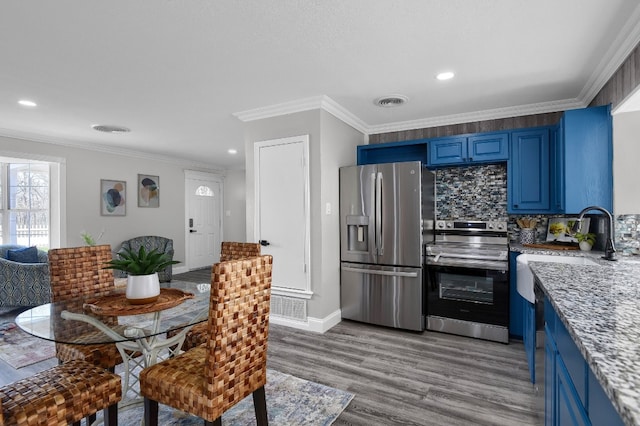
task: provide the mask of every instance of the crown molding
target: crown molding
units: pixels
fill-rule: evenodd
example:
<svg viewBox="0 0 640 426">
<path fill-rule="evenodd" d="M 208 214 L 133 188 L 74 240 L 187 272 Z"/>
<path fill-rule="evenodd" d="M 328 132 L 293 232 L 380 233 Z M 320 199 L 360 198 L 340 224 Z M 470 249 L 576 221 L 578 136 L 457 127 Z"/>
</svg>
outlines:
<svg viewBox="0 0 640 426">
<path fill-rule="evenodd" d="M 638 4 L 616 37 L 611 45 L 612 46 L 602 58 L 589 79 L 578 96 L 578 97 L 586 106 L 590 103 L 623 63 L 636 46 L 640 43 L 640 4 Z"/>
<path fill-rule="evenodd" d="M 435 117 L 376 125 L 369 125 L 329 97 L 323 95 L 240 112 L 232 114 L 244 122 L 268 118 L 315 109 L 323 109 L 362 133 L 367 137 L 372 134 L 400 131 L 479 121 L 553 112 L 585 107 L 586 103 L 578 99 L 569 99 L 517 106 Z"/>
<path fill-rule="evenodd" d="M 233 113 L 234 116 L 244 122 L 252 121 L 316 109 L 323 109 L 342 121 L 359 131 L 366 134 L 368 125 L 352 113 L 326 95 L 316 96 L 249 110 Z"/>
<path fill-rule="evenodd" d="M 219 168 L 205 163 L 195 162 L 174 157 L 121 148 L 115 148 L 110 146 L 95 144 L 88 145 L 82 142 L 78 142 L 60 139 L 44 135 L 34 133 L 17 131 L 3 128 L 0 128 L 0 137 L 4 137 L 34 142 L 51 144 L 73 148 L 124 156 L 141 159 L 165 162 L 188 168 L 196 168 L 208 170 L 217 173 L 224 173 L 225 169 Z"/>
<path fill-rule="evenodd" d="M 497 119 L 561 111 L 569 109 L 581 108 L 585 106 L 583 102 L 577 99 L 562 100 L 487 110 L 442 116 L 423 119 L 377 125 L 368 127 L 369 134 L 375 134 L 441 126 L 464 123 Z"/>
</svg>

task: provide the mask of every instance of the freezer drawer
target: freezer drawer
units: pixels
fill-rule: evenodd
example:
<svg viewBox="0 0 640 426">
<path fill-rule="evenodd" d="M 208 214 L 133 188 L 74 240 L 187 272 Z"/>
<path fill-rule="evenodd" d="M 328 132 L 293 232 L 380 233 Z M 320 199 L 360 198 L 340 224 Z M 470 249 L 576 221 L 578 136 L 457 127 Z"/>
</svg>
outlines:
<svg viewBox="0 0 640 426">
<path fill-rule="evenodd" d="M 424 329 L 422 268 L 387 267 L 375 265 L 367 265 L 348 263 L 341 263 L 341 308 L 342 318 L 391 327 L 420 331 Z"/>
</svg>

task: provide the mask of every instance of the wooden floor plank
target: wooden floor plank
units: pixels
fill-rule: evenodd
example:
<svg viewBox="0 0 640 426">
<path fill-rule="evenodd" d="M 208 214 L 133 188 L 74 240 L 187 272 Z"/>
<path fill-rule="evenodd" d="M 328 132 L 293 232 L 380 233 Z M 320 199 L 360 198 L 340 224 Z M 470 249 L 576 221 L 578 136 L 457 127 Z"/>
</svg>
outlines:
<svg viewBox="0 0 640 426">
<path fill-rule="evenodd" d="M 321 334 L 275 325 L 270 326 L 268 357 L 269 367 L 302 378 L 351 392 L 356 396 L 334 424 L 339 425 L 418 425 L 422 426 L 515 425 L 543 425 L 543 413 L 537 412 L 535 395 L 531 384 L 522 342 L 512 342 L 508 345 L 434 332 L 414 332 L 374 326 L 350 321 L 343 321 L 325 333 Z M 57 364 L 53 359 L 17 370 L 0 360 L 0 386 Z M 174 275 L 174 279 L 195 282 L 209 282 L 210 273 L 208 269 Z"/>
</svg>

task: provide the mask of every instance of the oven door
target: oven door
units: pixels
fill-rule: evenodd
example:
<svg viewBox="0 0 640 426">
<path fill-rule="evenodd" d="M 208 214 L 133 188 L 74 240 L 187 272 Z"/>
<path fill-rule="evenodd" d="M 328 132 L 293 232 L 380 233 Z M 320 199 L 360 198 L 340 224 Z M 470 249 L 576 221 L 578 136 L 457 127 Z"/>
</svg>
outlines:
<svg viewBox="0 0 640 426">
<path fill-rule="evenodd" d="M 425 277 L 427 293 L 427 315 L 431 316 L 456 319 L 466 321 L 508 327 L 509 315 L 509 279 L 508 268 L 496 269 L 485 269 L 477 267 L 452 266 L 428 264 L 425 270 Z"/>
</svg>

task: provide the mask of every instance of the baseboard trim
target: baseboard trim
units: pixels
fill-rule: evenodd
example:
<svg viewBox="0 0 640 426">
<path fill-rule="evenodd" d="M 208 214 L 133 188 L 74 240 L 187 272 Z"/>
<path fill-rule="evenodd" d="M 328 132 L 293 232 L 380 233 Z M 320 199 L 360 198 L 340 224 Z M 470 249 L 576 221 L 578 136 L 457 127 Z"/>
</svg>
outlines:
<svg viewBox="0 0 640 426">
<path fill-rule="evenodd" d="M 334 326 L 341 322 L 341 311 L 337 310 L 324 318 L 316 318 L 308 317 L 306 321 L 299 321 L 275 315 L 270 315 L 270 323 L 284 326 L 323 334 Z"/>
</svg>

